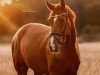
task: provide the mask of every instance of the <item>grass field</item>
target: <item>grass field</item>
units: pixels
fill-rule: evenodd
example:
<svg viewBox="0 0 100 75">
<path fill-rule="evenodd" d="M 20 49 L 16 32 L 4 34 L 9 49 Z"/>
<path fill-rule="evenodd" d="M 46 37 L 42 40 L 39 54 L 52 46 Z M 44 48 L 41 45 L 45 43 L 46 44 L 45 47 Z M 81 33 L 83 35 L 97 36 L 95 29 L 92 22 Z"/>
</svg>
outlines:
<svg viewBox="0 0 100 75">
<path fill-rule="evenodd" d="M 100 75 L 100 43 L 98 42 L 91 43 L 93 42 L 89 43 L 81 43 L 80 46 L 81 59 L 81 63 L 78 73 L 78 75 Z M 0 75 L 17 75 L 15 69 L 14 69 L 12 60 L 11 53 L 10 44 L 0 44 Z M 33 71 L 29 69 L 28 74 L 29 75 L 34 75 Z"/>
</svg>

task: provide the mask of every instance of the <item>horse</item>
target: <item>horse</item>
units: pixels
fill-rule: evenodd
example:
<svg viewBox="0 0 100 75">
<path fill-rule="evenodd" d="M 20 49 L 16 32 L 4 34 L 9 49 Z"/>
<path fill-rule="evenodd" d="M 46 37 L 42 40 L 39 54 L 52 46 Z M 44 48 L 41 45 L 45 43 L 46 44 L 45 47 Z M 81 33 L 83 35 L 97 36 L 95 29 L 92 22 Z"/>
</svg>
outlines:
<svg viewBox="0 0 100 75">
<path fill-rule="evenodd" d="M 50 10 L 50 14 L 47 20 L 48 20 L 49 26 L 43 24 L 37 23 L 29 23 L 23 26 L 17 31 L 12 40 L 12 56 L 15 69 L 18 75 L 27 75 L 27 72 L 29 68 L 33 70 L 34 71 L 34 75 L 77 75 L 77 73 L 80 63 L 80 57 L 79 48 L 78 44 L 76 31 L 75 24 L 76 15 L 75 14 L 65 2 L 66 1 L 62 0 L 57 4 L 53 4 L 47 1 L 46 0 L 46 4 L 49 10 Z"/>
</svg>

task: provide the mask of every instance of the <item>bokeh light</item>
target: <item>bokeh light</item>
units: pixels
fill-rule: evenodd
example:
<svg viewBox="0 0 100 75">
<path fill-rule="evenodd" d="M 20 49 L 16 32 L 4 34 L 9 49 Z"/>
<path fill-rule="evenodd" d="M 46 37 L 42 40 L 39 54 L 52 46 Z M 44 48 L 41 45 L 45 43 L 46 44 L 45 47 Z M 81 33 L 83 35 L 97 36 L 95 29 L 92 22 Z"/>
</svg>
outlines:
<svg viewBox="0 0 100 75">
<path fill-rule="evenodd" d="M 14 0 L 0 0 L 0 4 L 3 8 L 5 5 L 10 5 L 13 1 Z"/>
</svg>

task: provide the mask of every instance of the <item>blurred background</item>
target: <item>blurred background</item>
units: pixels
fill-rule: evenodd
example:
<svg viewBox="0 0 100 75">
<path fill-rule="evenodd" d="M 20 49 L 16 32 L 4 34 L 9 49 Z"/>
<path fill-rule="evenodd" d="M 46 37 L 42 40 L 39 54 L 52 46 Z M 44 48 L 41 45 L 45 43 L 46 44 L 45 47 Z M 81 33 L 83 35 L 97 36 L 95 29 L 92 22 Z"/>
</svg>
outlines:
<svg viewBox="0 0 100 75">
<path fill-rule="evenodd" d="M 13 65 L 11 47 L 11 42 L 12 38 L 18 29 L 22 26 L 28 23 L 34 23 L 32 22 L 42 23 L 48 25 L 49 25 L 47 21 L 48 15 L 49 15 L 49 11 L 46 6 L 46 0 L 0 0 L 0 75 L 17 75 Z M 76 21 L 76 25 L 78 38 L 80 50 L 80 54 L 81 64 L 78 73 L 78 75 L 100 75 L 100 0 L 65 0 L 65 1 L 69 6 L 75 12 L 77 17 Z M 53 3 L 57 3 L 61 0 L 48 0 L 48 1 Z M 33 73 L 33 71 L 29 71 L 28 74 L 28 75 L 32 75 Z"/>
<path fill-rule="evenodd" d="M 3 43 L 10 42 L 12 38 L 12 37 L 17 30 L 22 26 L 25 24 L 34 22 L 42 23 L 48 25 L 47 19 L 49 14 L 49 11 L 46 6 L 45 0 L 0 0 L 0 42 Z M 65 0 L 66 2 L 76 14 L 77 16 L 76 22 L 77 30 L 78 35 L 79 39 L 80 42 L 89 41 L 89 42 L 94 41 L 100 41 L 100 18 L 99 20 L 100 16 L 100 0 Z M 53 3 L 57 3 L 60 1 L 58 0 L 48 0 Z"/>
</svg>

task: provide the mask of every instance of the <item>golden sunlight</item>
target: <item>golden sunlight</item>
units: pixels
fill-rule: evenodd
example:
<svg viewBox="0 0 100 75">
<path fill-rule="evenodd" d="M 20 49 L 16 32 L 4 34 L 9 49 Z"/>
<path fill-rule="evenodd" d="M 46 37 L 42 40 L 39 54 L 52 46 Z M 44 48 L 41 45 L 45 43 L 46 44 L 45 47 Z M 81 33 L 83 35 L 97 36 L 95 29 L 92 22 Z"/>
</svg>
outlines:
<svg viewBox="0 0 100 75">
<path fill-rule="evenodd" d="M 7 16 L 6 16 L 2 13 L 0 11 L 0 20 L 4 21 L 2 22 L 5 23 L 6 26 L 9 30 L 9 26 L 12 31 L 18 30 L 17 29 L 16 25 L 7 18 Z"/>
<path fill-rule="evenodd" d="M 13 1 L 14 0 L 0 0 L 0 4 L 3 8 L 5 5 L 10 5 Z"/>
</svg>

